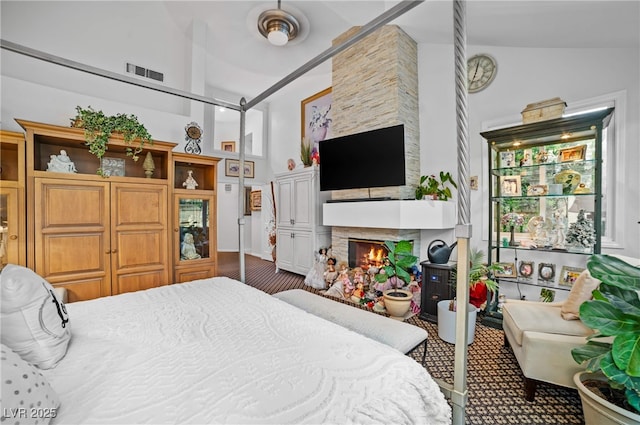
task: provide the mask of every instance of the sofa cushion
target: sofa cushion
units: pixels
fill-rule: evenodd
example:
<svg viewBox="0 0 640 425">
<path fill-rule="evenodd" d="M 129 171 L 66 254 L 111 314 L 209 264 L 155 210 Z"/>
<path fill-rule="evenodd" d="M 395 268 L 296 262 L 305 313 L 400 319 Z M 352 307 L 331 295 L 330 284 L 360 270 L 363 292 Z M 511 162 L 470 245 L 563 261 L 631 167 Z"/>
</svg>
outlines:
<svg viewBox="0 0 640 425">
<path fill-rule="evenodd" d="M 579 320 L 572 321 L 562 320 L 560 313 L 560 307 L 537 302 L 518 302 L 516 303 L 506 303 L 503 307 L 503 316 L 504 320 L 512 330 L 515 338 L 518 345 L 522 345 L 523 333 L 528 331 L 563 335 L 582 336 L 588 336 L 594 331 L 586 326 Z"/>
<path fill-rule="evenodd" d="M 575 320 L 579 319 L 579 308 L 582 303 L 592 298 L 592 291 L 596 289 L 600 283 L 600 281 L 592 277 L 588 270 L 584 270 L 578 277 L 574 283 L 566 300 L 563 304 L 561 310 L 561 315 L 564 320 Z"/>
</svg>

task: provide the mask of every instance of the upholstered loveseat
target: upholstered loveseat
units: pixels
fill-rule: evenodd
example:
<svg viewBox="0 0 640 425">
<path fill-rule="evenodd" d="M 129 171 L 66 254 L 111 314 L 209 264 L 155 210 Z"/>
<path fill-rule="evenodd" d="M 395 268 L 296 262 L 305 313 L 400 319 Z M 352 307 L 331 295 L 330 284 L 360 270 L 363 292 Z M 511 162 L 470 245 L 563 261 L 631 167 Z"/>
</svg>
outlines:
<svg viewBox="0 0 640 425">
<path fill-rule="evenodd" d="M 538 381 L 574 388 L 573 375 L 585 368 L 573 360 L 570 349 L 583 345 L 593 332 L 579 320 L 579 305 L 591 298 L 591 293 L 599 284 L 599 280 L 593 279 L 586 269 L 580 275 L 574 284 L 567 299 L 563 302 L 549 303 L 508 300 L 503 307 L 503 324 L 505 344 L 511 347 L 525 378 L 525 398 L 529 401 L 533 401 Z M 640 266 L 640 260 L 621 256 L 617 257 L 635 266 Z"/>
</svg>

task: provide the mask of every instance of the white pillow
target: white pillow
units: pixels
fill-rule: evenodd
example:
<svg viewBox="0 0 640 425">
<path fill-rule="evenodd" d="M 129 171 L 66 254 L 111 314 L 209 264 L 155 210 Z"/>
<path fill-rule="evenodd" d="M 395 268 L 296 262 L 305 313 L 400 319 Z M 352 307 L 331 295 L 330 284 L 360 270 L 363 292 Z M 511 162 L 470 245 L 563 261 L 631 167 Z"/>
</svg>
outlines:
<svg viewBox="0 0 640 425">
<path fill-rule="evenodd" d="M 65 356 L 70 338 L 69 320 L 63 302 L 59 300 L 50 284 L 30 269 L 20 266 L 9 264 L 0 272 L 1 301 L 0 305 L 1 335 L 1 342 L 9 347 L 26 361 L 44 369 L 52 368 Z"/>
<path fill-rule="evenodd" d="M 48 424 L 52 418 L 57 417 L 57 409 L 60 404 L 59 398 L 48 382 L 38 369 L 25 361 L 7 346 L 2 343 L 0 352 L 2 379 L 2 423 L 39 424 Z"/>
</svg>

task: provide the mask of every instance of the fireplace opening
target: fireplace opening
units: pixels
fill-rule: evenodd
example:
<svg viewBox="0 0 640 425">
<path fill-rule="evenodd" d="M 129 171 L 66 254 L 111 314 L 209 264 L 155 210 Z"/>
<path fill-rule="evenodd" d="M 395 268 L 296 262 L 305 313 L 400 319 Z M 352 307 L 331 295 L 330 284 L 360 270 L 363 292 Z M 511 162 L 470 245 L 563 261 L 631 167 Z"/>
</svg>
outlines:
<svg viewBox="0 0 640 425">
<path fill-rule="evenodd" d="M 349 268 L 360 267 L 366 272 L 370 267 L 379 267 L 382 265 L 384 257 L 388 254 L 388 251 L 384 244 L 384 241 L 357 239 L 353 239 L 349 238 L 348 243 L 348 264 Z"/>
</svg>

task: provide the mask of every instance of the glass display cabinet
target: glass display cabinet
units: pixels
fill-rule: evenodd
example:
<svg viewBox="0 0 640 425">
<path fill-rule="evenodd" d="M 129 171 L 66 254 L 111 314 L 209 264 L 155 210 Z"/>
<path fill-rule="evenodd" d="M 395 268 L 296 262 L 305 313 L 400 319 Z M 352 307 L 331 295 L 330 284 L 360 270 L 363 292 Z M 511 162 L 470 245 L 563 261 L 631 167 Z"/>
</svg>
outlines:
<svg viewBox="0 0 640 425">
<path fill-rule="evenodd" d="M 489 262 L 500 262 L 504 269 L 497 278 L 501 283 L 510 282 L 569 290 L 578 273 L 585 267 L 587 255 L 600 253 L 602 230 L 607 218 L 602 216 L 602 174 L 603 134 L 613 113 L 613 107 L 578 115 L 495 130 L 481 133 L 489 145 L 488 183 L 489 211 Z M 541 298 L 550 293 L 542 289 Z"/>
<path fill-rule="evenodd" d="M 174 201 L 174 236 L 173 241 L 174 263 L 174 281 L 178 283 L 215 276 L 217 272 L 216 223 L 216 174 L 218 158 L 208 157 L 178 153 L 173 153 L 174 168 L 174 187 L 173 191 Z"/>
<path fill-rule="evenodd" d="M 26 266 L 26 225 L 25 202 L 25 139 L 22 133 L 12 132 L 1 130 L 0 135 L 0 269 L 8 263 Z"/>
</svg>

